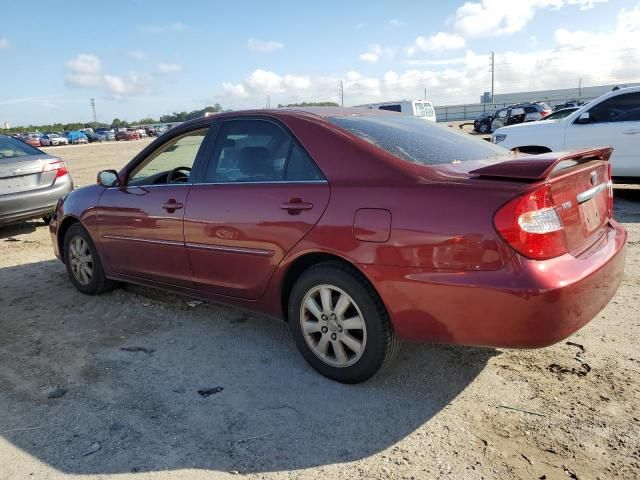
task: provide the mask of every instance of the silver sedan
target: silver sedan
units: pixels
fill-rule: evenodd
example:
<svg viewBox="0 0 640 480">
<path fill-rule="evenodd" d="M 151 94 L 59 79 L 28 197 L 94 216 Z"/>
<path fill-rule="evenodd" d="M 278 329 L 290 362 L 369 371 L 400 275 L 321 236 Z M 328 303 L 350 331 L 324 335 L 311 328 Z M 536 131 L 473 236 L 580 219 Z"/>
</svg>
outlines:
<svg viewBox="0 0 640 480">
<path fill-rule="evenodd" d="M 49 221 L 58 200 L 65 195 L 73 190 L 73 181 L 65 163 L 59 158 L 50 155 L 17 139 L 0 134 L 0 225 L 14 223 L 35 218 L 42 218 L 45 222 Z"/>
</svg>

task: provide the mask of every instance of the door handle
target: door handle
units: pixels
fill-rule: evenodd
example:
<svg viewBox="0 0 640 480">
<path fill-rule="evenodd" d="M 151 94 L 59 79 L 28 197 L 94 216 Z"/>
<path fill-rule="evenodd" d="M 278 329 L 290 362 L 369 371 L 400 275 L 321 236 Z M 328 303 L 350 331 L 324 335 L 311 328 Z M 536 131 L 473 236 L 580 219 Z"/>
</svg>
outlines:
<svg viewBox="0 0 640 480">
<path fill-rule="evenodd" d="M 179 202 L 178 202 L 174 199 L 169 199 L 167 202 L 162 205 L 162 208 L 166 210 L 169 213 L 174 213 L 176 209 L 181 209 L 183 208 L 183 204 Z"/>
<path fill-rule="evenodd" d="M 302 201 L 302 199 L 296 197 L 291 199 L 286 203 L 281 203 L 280 208 L 288 211 L 290 215 L 295 215 L 299 214 L 302 210 L 309 210 L 313 208 L 313 204 L 311 203 Z"/>
</svg>

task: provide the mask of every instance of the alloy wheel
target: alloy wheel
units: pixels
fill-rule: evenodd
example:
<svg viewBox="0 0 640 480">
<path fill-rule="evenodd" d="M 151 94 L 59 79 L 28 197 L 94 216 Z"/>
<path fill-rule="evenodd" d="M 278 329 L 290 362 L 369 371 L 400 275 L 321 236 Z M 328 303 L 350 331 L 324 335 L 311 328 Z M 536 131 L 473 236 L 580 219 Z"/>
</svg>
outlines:
<svg viewBox="0 0 640 480">
<path fill-rule="evenodd" d="M 366 325 L 360 309 L 352 297 L 343 290 L 335 286 L 325 284 L 316 286 L 307 292 L 303 299 L 300 309 L 300 324 L 304 338 L 312 352 L 326 364 L 336 367 L 347 367 L 356 363 L 362 356 L 365 350 L 367 338 Z"/>
<path fill-rule="evenodd" d="M 72 273 L 75 279 L 82 285 L 88 285 L 91 281 L 93 274 L 93 260 L 88 242 L 79 235 L 75 235 L 69 242 L 69 260 Z"/>
</svg>

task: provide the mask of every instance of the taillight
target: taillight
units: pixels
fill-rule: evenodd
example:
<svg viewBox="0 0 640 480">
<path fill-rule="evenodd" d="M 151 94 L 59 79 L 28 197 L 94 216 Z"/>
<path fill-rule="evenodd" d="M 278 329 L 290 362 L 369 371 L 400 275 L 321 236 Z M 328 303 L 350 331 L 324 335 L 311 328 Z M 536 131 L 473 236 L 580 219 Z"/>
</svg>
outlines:
<svg viewBox="0 0 640 480">
<path fill-rule="evenodd" d="M 58 171 L 56 173 L 56 178 L 61 177 L 69 173 L 65 162 L 60 160 L 55 161 L 44 164 L 42 172 Z"/>
<path fill-rule="evenodd" d="M 543 110 L 539 113 L 541 113 L 541 117 L 545 117 L 549 115 L 549 114 L 553 112 L 550 110 Z"/>
<path fill-rule="evenodd" d="M 511 200 L 497 211 L 494 217 L 494 224 L 496 229 L 506 242 L 519 253 L 529 258 L 539 260 L 552 258 L 567 253 L 567 245 L 563 224 L 553 200 L 548 185 L 537 190 Z"/>
<path fill-rule="evenodd" d="M 608 218 L 613 218 L 613 186 L 611 168 L 611 164 L 607 162 L 607 173 L 608 181 L 607 185 L 608 191 L 608 208 L 607 212 Z"/>
</svg>

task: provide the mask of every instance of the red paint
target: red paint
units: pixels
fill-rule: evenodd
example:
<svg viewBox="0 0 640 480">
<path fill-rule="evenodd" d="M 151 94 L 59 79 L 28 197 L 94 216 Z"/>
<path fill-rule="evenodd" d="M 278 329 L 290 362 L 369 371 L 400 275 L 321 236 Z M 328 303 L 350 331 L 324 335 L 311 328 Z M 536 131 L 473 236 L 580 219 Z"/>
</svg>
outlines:
<svg viewBox="0 0 640 480">
<path fill-rule="evenodd" d="M 291 131 L 327 177 L 327 183 L 202 184 L 125 189 L 93 186 L 73 192 L 58 208 L 50 229 L 57 249 L 59 233 L 69 221 L 81 221 L 94 239 L 108 277 L 150 285 L 218 301 L 227 302 L 282 318 L 283 283 L 291 265 L 307 254 L 328 253 L 350 263 L 367 277 L 383 300 L 399 336 L 405 339 L 461 344 L 512 347 L 538 347 L 561 340 L 591 320 L 614 295 L 623 275 L 626 231 L 610 217 L 592 232 L 581 232 L 575 204 L 560 213 L 566 228 L 568 253 L 545 260 L 532 260 L 518 253 L 500 236 L 493 224 L 494 213 L 510 201 L 548 185 L 557 208 L 583 189 L 591 170 L 607 172 L 606 151 L 577 158 L 586 163 L 555 173 L 550 165 L 559 165 L 553 154 L 546 155 L 539 166 L 534 159 L 523 159 L 514 167 L 521 179 L 510 181 L 509 164 L 501 160 L 482 160 L 435 166 L 412 164 L 401 160 L 327 122 L 322 115 L 379 114 L 361 110 L 327 109 L 318 114 L 281 110 L 223 113 L 183 124 L 144 149 L 118 176 L 122 179 L 161 142 L 190 128 L 201 128 L 218 119 L 258 115 L 280 121 Z M 605 194 L 596 206 L 606 213 L 609 204 Z"/>
</svg>

